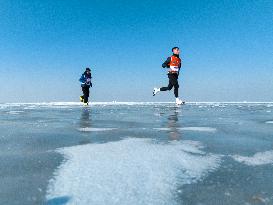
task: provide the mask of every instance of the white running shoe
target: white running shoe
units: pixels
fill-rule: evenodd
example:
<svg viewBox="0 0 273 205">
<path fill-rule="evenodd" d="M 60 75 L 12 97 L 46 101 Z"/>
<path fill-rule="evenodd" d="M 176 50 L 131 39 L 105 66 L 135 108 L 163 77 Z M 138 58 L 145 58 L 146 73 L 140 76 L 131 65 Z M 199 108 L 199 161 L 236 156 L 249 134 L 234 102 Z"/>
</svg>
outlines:
<svg viewBox="0 0 273 205">
<path fill-rule="evenodd" d="M 176 98 L 176 104 L 179 105 L 184 104 L 184 102 L 178 98 Z"/>
<path fill-rule="evenodd" d="M 153 92 L 153 96 L 157 95 L 155 94 L 158 93 L 160 90 L 160 88 L 154 88 Z"/>
</svg>

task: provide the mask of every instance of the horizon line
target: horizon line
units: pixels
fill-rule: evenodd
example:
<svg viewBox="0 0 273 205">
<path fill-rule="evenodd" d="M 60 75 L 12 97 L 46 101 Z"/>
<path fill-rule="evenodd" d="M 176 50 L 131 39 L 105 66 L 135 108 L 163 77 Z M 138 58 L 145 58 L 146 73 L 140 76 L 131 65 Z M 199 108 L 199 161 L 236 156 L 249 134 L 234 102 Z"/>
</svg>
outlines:
<svg viewBox="0 0 273 205">
<path fill-rule="evenodd" d="M 188 101 L 190 102 L 185 102 L 185 104 L 260 104 L 273 103 L 273 101 Z M 175 104 L 175 102 L 169 101 L 163 101 L 159 102 L 155 101 L 96 101 L 92 102 L 89 102 L 89 104 L 135 104 Z M 6 102 L 0 103 L 0 105 L 17 105 L 15 104 L 20 105 L 26 104 L 24 105 L 31 104 L 37 104 L 44 105 L 42 104 L 69 105 L 79 105 L 83 104 L 81 102 L 69 101 L 52 101 L 48 102 L 44 101 L 46 102 L 12 102 L 14 103 Z"/>
</svg>

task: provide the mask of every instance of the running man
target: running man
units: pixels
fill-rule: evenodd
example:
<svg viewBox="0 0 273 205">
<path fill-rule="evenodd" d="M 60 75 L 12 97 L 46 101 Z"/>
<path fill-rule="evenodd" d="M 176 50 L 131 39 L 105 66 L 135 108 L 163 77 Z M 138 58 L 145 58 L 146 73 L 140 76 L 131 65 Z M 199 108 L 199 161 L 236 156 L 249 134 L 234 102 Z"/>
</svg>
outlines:
<svg viewBox="0 0 273 205">
<path fill-rule="evenodd" d="M 80 101 L 85 103 L 84 104 L 84 105 L 88 105 L 88 100 L 90 91 L 89 90 L 90 87 L 92 87 L 91 78 L 92 78 L 91 73 L 91 72 L 90 68 L 86 68 L 86 71 L 84 72 L 79 80 L 81 83 L 82 90 L 83 94 L 84 95 L 80 96 Z"/>
<path fill-rule="evenodd" d="M 163 68 L 167 68 L 169 69 L 168 72 L 169 83 L 167 87 L 155 88 L 154 88 L 153 92 L 153 96 L 154 96 L 160 91 L 165 91 L 169 90 L 170 91 L 174 86 L 174 94 L 176 99 L 176 103 L 177 105 L 184 104 L 184 102 L 178 98 L 178 90 L 179 86 L 178 81 L 179 72 L 181 67 L 181 60 L 179 57 L 179 55 L 180 51 L 178 47 L 173 47 L 172 50 L 173 54 L 172 56 L 167 58 L 167 59 L 162 65 Z"/>
</svg>

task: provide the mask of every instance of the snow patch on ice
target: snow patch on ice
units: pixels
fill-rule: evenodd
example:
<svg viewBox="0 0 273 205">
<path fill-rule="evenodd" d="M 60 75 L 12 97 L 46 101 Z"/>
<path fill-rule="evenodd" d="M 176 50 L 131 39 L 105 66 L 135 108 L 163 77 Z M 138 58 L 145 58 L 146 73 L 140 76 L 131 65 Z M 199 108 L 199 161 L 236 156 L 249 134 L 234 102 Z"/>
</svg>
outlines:
<svg viewBox="0 0 273 205">
<path fill-rule="evenodd" d="M 216 128 L 208 127 L 184 127 L 180 128 L 175 128 L 178 130 L 187 131 L 191 131 L 206 132 L 216 132 L 217 130 Z M 173 129 L 174 128 L 153 128 L 156 130 L 165 131 L 169 131 Z"/>
<path fill-rule="evenodd" d="M 210 127 L 209 127 L 182 127 L 184 128 L 179 128 L 179 130 L 189 131 L 193 131 L 208 132 L 214 132 L 218 129 Z"/>
<path fill-rule="evenodd" d="M 84 128 L 79 128 L 78 130 L 82 132 L 95 132 L 108 131 L 118 129 L 116 128 L 96 128 L 86 127 Z"/>
<path fill-rule="evenodd" d="M 264 123 L 269 124 L 273 124 L 273 121 L 267 121 Z"/>
<path fill-rule="evenodd" d="M 153 128 L 154 130 L 165 131 L 170 131 L 172 129 L 170 128 Z"/>
<path fill-rule="evenodd" d="M 237 161 L 241 163 L 243 163 L 250 166 L 256 166 L 260 165 L 273 164 L 273 150 L 269 151 L 263 152 L 259 152 L 255 154 L 251 157 L 247 156 L 233 155 L 232 158 Z"/>
<path fill-rule="evenodd" d="M 25 111 L 9 111 L 6 113 L 13 115 L 17 115 L 24 112 Z"/>
<path fill-rule="evenodd" d="M 132 204 L 136 205 L 151 204 L 155 204 L 159 205 L 168 204 L 177 204 L 175 199 L 179 187 L 184 184 L 190 184 L 202 179 L 210 172 L 216 169 L 220 166 L 221 159 L 218 155 L 206 154 L 200 150 L 202 144 L 192 141 L 175 141 L 168 144 L 158 143 L 150 139 L 145 139 L 129 138 L 116 142 L 111 142 L 103 144 L 90 144 L 59 149 L 58 152 L 62 153 L 67 159 L 59 168 L 55 174 L 55 179 L 51 180 L 48 190 L 47 197 L 48 200 L 64 196 L 71 196 L 71 200 L 66 204 L 79 204 L 83 205 L 96 204 L 104 205 L 113 204 L 123 205 Z M 194 152 L 198 154 L 189 153 L 188 151 Z"/>
</svg>

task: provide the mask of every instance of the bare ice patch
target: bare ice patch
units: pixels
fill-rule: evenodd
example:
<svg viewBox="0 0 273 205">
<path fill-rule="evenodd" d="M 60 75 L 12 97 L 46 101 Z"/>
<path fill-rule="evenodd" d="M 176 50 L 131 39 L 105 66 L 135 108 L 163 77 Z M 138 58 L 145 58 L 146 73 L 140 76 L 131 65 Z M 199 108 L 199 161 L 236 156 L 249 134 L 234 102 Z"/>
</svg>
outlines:
<svg viewBox="0 0 273 205">
<path fill-rule="evenodd" d="M 250 166 L 256 166 L 260 165 L 273 164 L 273 150 L 269 151 L 263 152 L 259 152 L 250 157 L 251 156 L 247 156 L 233 155 L 232 158 L 237 161 L 241 163 L 243 163 Z"/>
<path fill-rule="evenodd" d="M 96 128 L 86 127 L 84 128 L 79 128 L 78 130 L 82 132 L 96 132 L 109 131 L 117 129 L 118 128 Z"/>
<path fill-rule="evenodd" d="M 273 121 L 267 121 L 264 123 L 269 124 L 273 124 Z"/>
<path fill-rule="evenodd" d="M 210 172 L 219 167 L 220 163 L 220 157 L 216 155 L 203 153 L 201 150 L 201 144 L 193 141 L 175 141 L 168 144 L 161 144 L 149 139 L 128 138 L 120 141 L 101 144 L 91 144 L 64 148 L 57 151 L 63 154 L 67 160 L 63 163 L 55 173 L 55 178 L 51 180 L 48 189 L 47 198 L 49 201 L 55 198 L 66 196 L 71 197 L 67 204 L 79 204 L 83 205 L 96 204 L 104 205 L 112 204 L 125 205 L 132 204 L 136 205 L 151 204 L 161 205 L 166 204 L 170 204 L 175 205 L 178 189 L 184 184 L 190 184 L 202 179 Z M 187 151 L 198 153 L 202 154 L 192 154 Z"/>
</svg>

